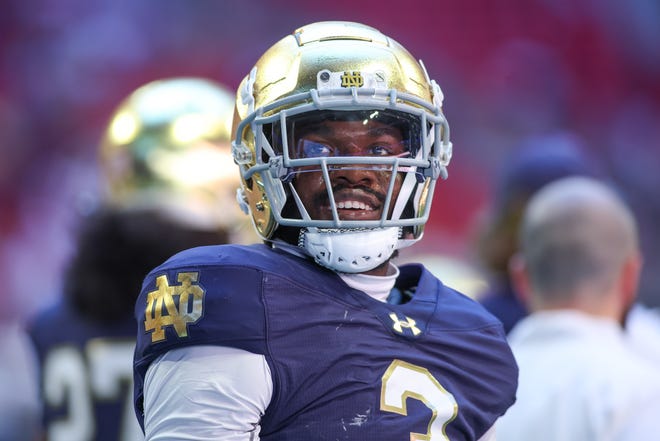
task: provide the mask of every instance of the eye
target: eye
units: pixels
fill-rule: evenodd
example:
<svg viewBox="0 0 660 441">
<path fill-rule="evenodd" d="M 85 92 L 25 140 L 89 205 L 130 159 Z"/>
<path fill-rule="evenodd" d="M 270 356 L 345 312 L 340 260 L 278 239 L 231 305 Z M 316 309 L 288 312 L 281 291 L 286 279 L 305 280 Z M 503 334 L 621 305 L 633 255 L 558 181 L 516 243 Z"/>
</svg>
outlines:
<svg viewBox="0 0 660 441">
<path fill-rule="evenodd" d="M 408 143 L 401 141 L 403 142 L 390 143 L 392 142 L 383 142 L 375 144 L 369 147 L 365 153 L 370 156 L 386 156 L 407 157 L 410 153 L 408 150 Z"/>
<path fill-rule="evenodd" d="M 297 158 L 324 157 L 331 156 L 332 152 L 332 148 L 325 144 L 317 142 L 304 139 L 298 140 L 297 153 Z"/>
<path fill-rule="evenodd" d="M 393 155 L 392 148 L 386 145 L 375 145 L 370 147 L 368 153 L 369 151 L 370 156 L 389 156 Z"/>
</svg>

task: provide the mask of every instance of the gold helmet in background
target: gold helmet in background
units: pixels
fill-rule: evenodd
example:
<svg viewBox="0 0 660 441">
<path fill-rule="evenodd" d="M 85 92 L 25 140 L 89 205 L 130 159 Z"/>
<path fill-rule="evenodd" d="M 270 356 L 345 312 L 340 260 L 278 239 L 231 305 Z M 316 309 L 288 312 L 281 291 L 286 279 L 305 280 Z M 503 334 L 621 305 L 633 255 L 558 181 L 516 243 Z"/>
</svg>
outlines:
<svg viewBox="0 0 660 441">
<path fill-rule="evenodd" d="M 391 256 L 394 250 L 410 245 L 421 238 L 429 213 L 436 180 L 446 177 L 452 151 L 448 124 L 442 112 L 442 93 L 436 82 L 430 79 L 422 63 L 414 58 L 403 46 L 372 27 L 352 22 L 318 22 L 299 28 L 266 51 L 240 85 L 237 96 L 237 113 L 234 125 L 233 154 L 241 170 L 243 207 L 250 212 L 259 235 L 266 240 L 277 237 L 280 227 L 300 229 L 299 244 L 322 265 L 343 272 L 360 272 L 375 267 Z M 395 156 L 337 156 L 299 151 L 295 131 L 323 120 L 377 122 L 396 127 L 405 135 L 406 153 Z M 390 173 L 392 184 L 383 205 L 391 210 L 379 220 L 341 220 L 332 191 L 332 170 L 351 167 L 386 170 Z M 331 204 L 332 219 L 313 219 L 302 202 L 295 187 L 296 176 L 312 169 L 323 175 Z M 395 179 L 403 180 L 397 196 L 393 189 Z"/>
<path fill-rule="evenodd" d="M 100 147 L 100 162 L 106 185 L 105 201 L 116 208 L 126 210 L 151 208 L 164 212 L 178 221 L 206 230 L 221 228 L 228 231 L 235 241 L 242 241 L 253 235 L 249 217 L 242 213 L 236 200 L 236 191 L 240 184 L 238 171 L 231 155 L 230 138 L 235 96 L 223 86 L 208 79 L 183 77 L 157 80 L 139 87 L 118 106 L 111 119 Z"/>
</svg>

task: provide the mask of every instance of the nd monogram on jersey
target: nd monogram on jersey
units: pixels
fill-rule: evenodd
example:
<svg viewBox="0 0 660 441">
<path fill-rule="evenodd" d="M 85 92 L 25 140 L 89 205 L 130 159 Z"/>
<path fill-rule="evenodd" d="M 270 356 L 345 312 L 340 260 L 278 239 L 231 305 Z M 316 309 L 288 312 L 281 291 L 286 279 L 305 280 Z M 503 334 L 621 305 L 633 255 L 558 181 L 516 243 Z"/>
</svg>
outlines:
<svg viewBox="0 0 660 441">
<path fill-rule="evenodd" d="M 148 275 L 135 309 L 139 327 L 135 359 L 136 409 L 141 416 L 143 378 L 150 363 L 163 352 L 182 346 L 208 344 L 231 346 L 266 356 L 273 378 L 273 399 L 261 422 L 261 439 L 267 441 L 291 439 L 392 440 L 477 440 L 514 401 L 516 368 L 500 323 L 470 299 L 445 286 L 420 265 L 404 265 L 396 286 L 401 289 L 417 286 L 412 300 L 402 305 L 385 304 L 347 286 L 335 273 L 322 269 L 310 261 L 264 245 L 247 246 L 223 245 L 197 248 L 180 253 Z"/>
<path fill-rule="evenodd" d="M 165 339 L 165 326 L 172 326 L 178 337 L 187 337 L 187 324 L 196 322 L 202 316 L 204 290 L 196 284 L 199 272 L 184 272 L 177 275 L 177 280 L 181 285 L 170 286 L 166 275 L 159 276 L 156 280 L 157 290 L 148 293 L 145 314 L 145 330 L 152 332 L 152 342 L 160 341 Z M 175 305 L 175 299 L 179 305 Z"/>
</svg>

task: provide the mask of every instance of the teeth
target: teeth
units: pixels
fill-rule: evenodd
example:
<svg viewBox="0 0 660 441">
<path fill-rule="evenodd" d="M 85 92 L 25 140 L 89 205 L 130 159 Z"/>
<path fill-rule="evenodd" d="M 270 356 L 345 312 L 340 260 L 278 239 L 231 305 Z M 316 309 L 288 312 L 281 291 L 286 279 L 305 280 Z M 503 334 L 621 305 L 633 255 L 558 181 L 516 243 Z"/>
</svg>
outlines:
<svg viewBox="0 0 660 441">
<path fill-rule="evenodd" d="M 365 203 L 357 201 L 343 201 L 337 203 L 337 208 L 340 209 L 357 209 L 369 211 L 371 211 L 374 209 L 370 206 L 365 204 Z"/>
</svg>

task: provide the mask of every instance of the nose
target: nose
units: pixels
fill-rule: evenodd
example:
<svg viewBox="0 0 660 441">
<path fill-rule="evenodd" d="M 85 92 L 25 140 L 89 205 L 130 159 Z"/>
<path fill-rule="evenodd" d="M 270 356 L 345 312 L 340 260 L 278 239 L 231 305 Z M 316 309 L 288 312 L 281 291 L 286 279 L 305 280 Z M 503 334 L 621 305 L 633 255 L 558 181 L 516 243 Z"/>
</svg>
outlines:
<svg viewBox="0 0 660 441">
<path fill-rule="evenodd" d="M 372 187 L 377 181 L 376 175 L 374 170 L 365 169 L 364 165 L 361 167 L 357 165 L 343 165 L 337 167 L 330 171 L 330 175 L 333 185 L 342 184 L 350 186 L 365 186 Z"/>
</svg>

